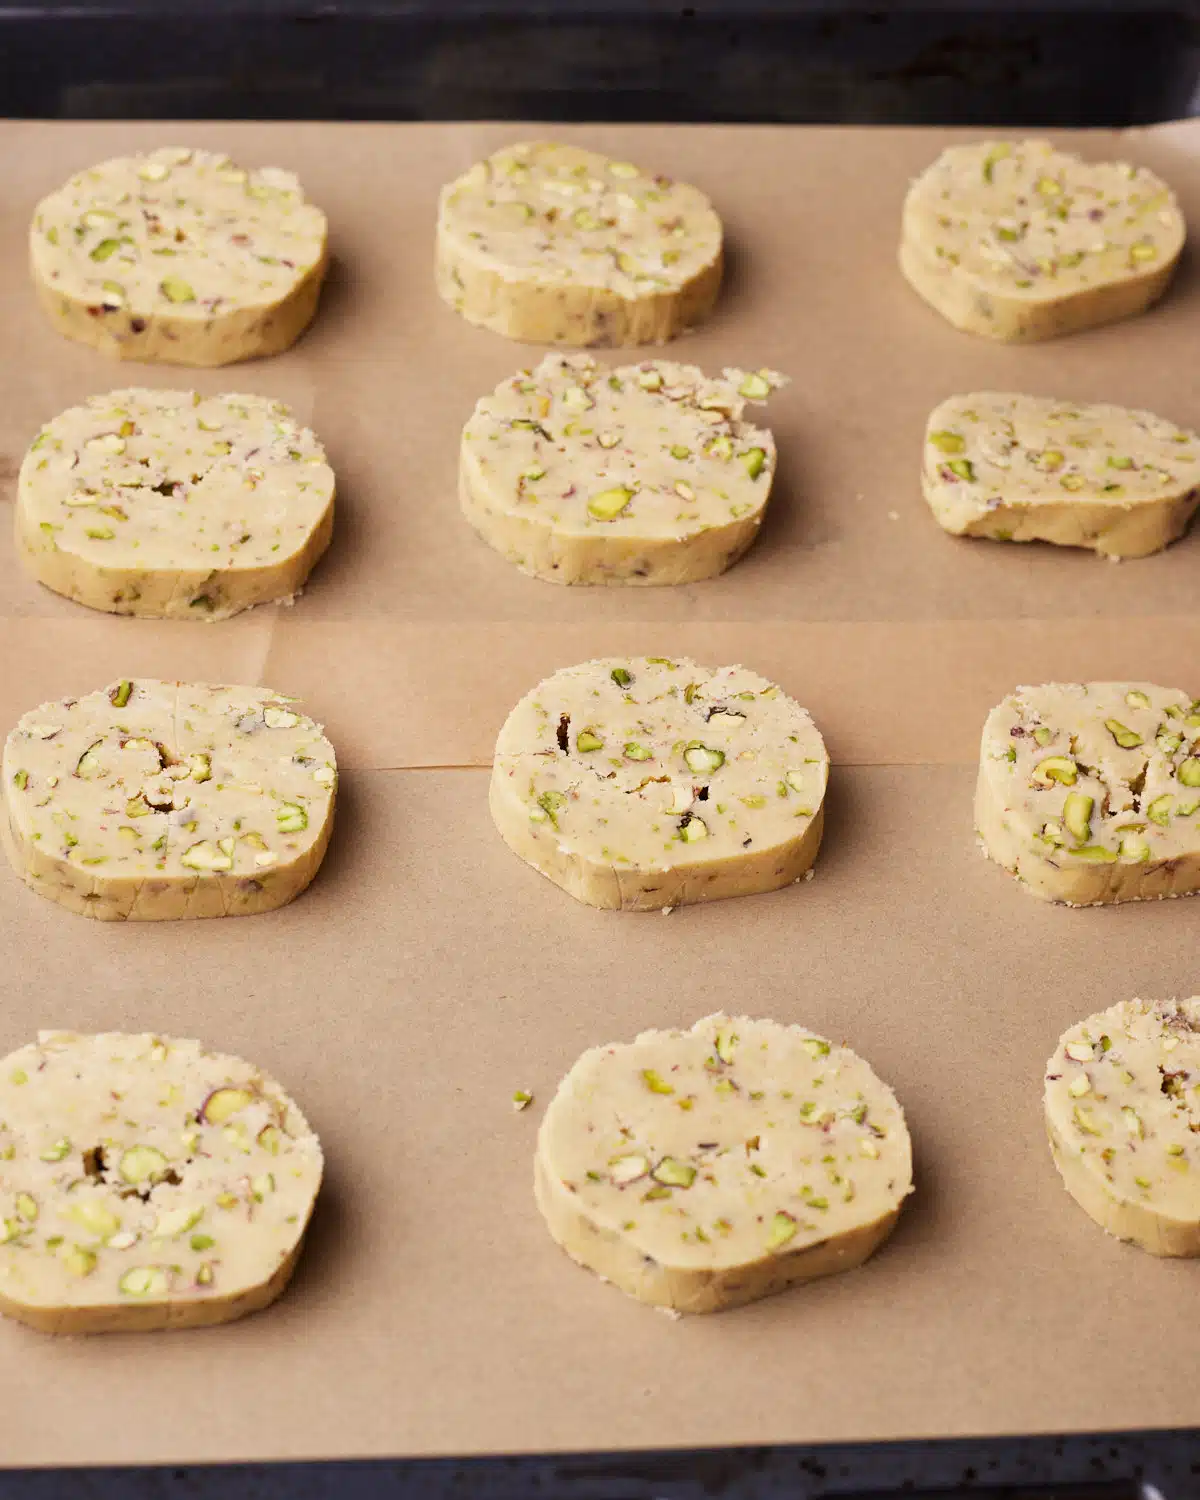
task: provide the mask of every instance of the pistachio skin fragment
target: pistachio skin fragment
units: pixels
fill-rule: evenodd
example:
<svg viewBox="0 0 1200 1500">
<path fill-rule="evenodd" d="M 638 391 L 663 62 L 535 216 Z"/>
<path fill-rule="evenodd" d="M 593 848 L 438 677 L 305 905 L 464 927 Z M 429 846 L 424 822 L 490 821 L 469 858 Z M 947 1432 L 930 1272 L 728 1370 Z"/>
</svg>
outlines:
<svg viewBox="0 0 1200 1500">
<path fill-rule="evenodd" d="M 1178 1000 L 1125 1000 L 1068 1028 L 1045 1067 L 1044 1115 L 1052 1156 L 1068 1193 L 1103 1230 L 1158 1257 L 1200 1257 L 1200 1184 L 1195 1127 L 1197 1106 L 1186 1080 L 1200 1073 L 1200 996 Z M 1090 1101 L 1082 1113 L 1074 1100 L 1079 1095 Z"/>
<path fill-rule="evenodd" d="M 1192 701 L 1186 692 L 1145 683 L 1095 682 L 1083 684 L 1055 683 L 1020 687 L 990 714 L 983 730 L 975 804 L 975 826 L 987 856 L 1018 877 L 1025 892 L 1074 907 L 1190 895 L 1200 888 L 1200 798 L 1189 786 L 1194 774 L 1184 735 L 1167 733 L 1166 726 L 1185 721 Z M 1046 755 L 1062 746 L 1072 753 Z"/>
<path fill-rule="evenodd" d="M 534 1174 L 535 1198 L 551 1236 L 571 1258 L 642 1303 L 686 1313 L 718 1312 L 863 1263 L 889 1235 L 912 1185 L 911 1145 L 901 1109 L 893 1094 L 860 1057 L 803 1029 L 755 1018 L 717 1014 L 683 1030 L 645 1032 L 630 1043 L 605 1045 L 583 1053 L 562 1081 L 539 1127 Z M 644 1074 L 673 1080 L 671 1096 L 645 1089 Z M 812 1099 L 819 1094 L 826 1109 L 817 1117 Z M 808 1099 L 807 1113 L 792 1102 Z"/>
</svg>

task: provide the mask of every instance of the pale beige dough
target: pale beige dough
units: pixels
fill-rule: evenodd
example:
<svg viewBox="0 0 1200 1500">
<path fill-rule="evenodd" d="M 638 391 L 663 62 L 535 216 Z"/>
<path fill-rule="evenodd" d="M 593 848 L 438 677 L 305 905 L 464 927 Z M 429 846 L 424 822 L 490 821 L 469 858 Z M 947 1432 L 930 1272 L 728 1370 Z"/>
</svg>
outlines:
<svg viewBox="0 0 1200 1500">
<path fill-rule="evenodd" d="M 1186 895 L 1200 887 L 1200 705 L 1183 692 L 1142 682 L 1094 682 L 1020 687 L 989 714 L 983 733 L 975 809 L 976 827 L 988 856 L 1018 877 L 1026 890 L 1043 898 L 1078 906 Z"/>
<path fill-rule="evenodd" d="M 331 835 L 337 779 L 334 751 L 318 725 L 301 713 L 294 700 L 259 687 L 232 687 L 125 679 L 84 697 L 45 704 L 24 716 L 6 740 L 3 757 L 3 840 L 12 866 L 32 890 L 74 911 L 101 920 L 152 920 L 253 914 L 276 909 L 298 896 L 315 877 Z"/>
<path fill-rule="evenodd" d="M 291 346 L 312 320 L 327 267 L 327 224 L 323 212 L 308 201 L 295 175 L 275 167 L 246 170 L 219 153 L 167 147 L 145 155 L 111 159 L 79 173 L 37 205 L 30 232 L 31 267 L 38 299 L 57 331 L 119 359 L 213 367 L 279 352 Z"/>
<path fill-rule="evenodd" d="M 887 1238 L 912 1187 L 911 1143 L 899 1101 L 862 1058 L 798 1026 L 720 1014 L 700 1020 L 689 1030 L 647 1031 L 630 1044 L 597 1047 L 583 1054 L 559 1086 L 539 1129 L 535 1167 L 535 1198 L 552 1235 L 571 1257 L 641 1302 L 689 1313 L 711 1312 L 747 1303 L 792 1285 L 859 1265 Z"/>
<path fill-rule="evenodd" d="M 281 403 L 252 395 L 201 396 L 191 391 L 128 389 L 90 398 L 85 405 L 66 410 L 43 428 L 25 456 L 18 479 L 15 530 L 18 552 L 29 571 L 45 586 L 94 609 L 153 618 L 218 620 L 257 604 L 295 597 L 332 535 L 335 482 L 320 442 Z"/>
<path fill-rule="evenodd" d="M 497 828 L 513 852 L 584 904 L 611 909 L 648 910 L 779 889 L 808 872 L 820 848 L 829 762 L 822 738 L 808 713 L 768 680 L 740 666 L 708 668 L 684 659 L 610 658 L 563 669 L 534 688 L 511 712 L 497 739 L 489 801 Z"/>
<path fill-rule="evenodd" d="M 1105 1231 L 1159 1256 L 1192 1257 L 1200 1255 L 1200 1050 L 1200 996 L 1178 1001 L 1152 1002 L 1141 1000 L 1123 1001 L 1067 1029 L 1047 1064 L 1044 1098 L 1045 1117 L 1054 1160 L 1070 1194 Z"/>
<path fill-rule="evenodd" d="M 721 573 L 748 550 L 763 519 L 774 475 L 775 445 L 771 433 L 742 419 L 747 400 L 764 401 L 784 379 L 773 371 L 729 370 L 710 380 L 697 367 L 656 360 L 609 369 L 585 355 L 551 355 L 530 371 L 522 371 L 479 402 L 461 437 L 459 494 L 465 516 L 482 538 L 524 572 L 555 583 L 658 585 L 699 581 Z"/>
<path fill-rule="evenodd" d="M 952 534 L 1020 542 L 1036 540 L 1090 548 L 1109 558 L 1142 557 L 1161 549 L 1182 536 L 1200 501 L 1200 436 L 1152 414 L 1110 405 L 1078 404 L 1033 396 L 988 392 L 954 397 L 937 406 L 927 423 L 922 472 L 923 493 L 940 525 Z"/>
<path fill-rule="evenodd" d="M 47 1033 L 0 1061 L 0 1312 L 45 1333 L 83 1334 L 194 1327 L 228 1322 L 265 1307 L 281 1294 L 291 1277 L 322 1180 L 323 1162 L 319 1141 L 295 1103 L 271 1077 L 238 1058 L 209 1051 L 196 1042 L 144 1035 Z"/>
<path fill-rule="evenodd" d="M 1184 244 L 1185 225 L 1171 189 L 1149 170 L 1119 162 L 1087 162 L 1042 140 L 980 142 L 947 148 L 911 185 L 904 204 L 899 266 L 914 289 L 957 329 L 1003 341 L 1037 341 L 1141 313 L 1165 292 Z"/>
<path fill-rule="evenodd" d="M 663 343 L 703 320 L 716 301 L 722 274 L 722 225 L 707 198 L 695 188 L 580 148 L 544 142 L 523 142 L 498 151 L 443 188 L 439 205 L 435 267 L 437 292 L 468 321 L 521 342 L 577 346 Z"/>
</svg>

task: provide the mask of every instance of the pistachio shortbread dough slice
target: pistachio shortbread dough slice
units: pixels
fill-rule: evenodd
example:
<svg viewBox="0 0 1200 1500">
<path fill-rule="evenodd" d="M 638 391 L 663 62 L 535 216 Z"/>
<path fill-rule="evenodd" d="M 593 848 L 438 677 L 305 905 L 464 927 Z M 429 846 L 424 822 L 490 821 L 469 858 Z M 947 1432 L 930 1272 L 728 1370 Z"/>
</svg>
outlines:
<svg viewBox="0 0 1200 1500">
<path fill-rule="evenodd" d="M 986 853 L 1039 897 L 1078 906 L 1186 895 L 1200 888 L 1200 703 L 1183 692 L 1146 683 L 1095 682 L 1020 687 L 989 714 L 984 728 L 975 809 L 976 826 Z"/>
<path fill-rule="evenodd" d="M 327 265 L 327 223 L 322 211 L 307 200 L 295 174 L 273 167 L 247 170 L 220 153 L 166 147 L 148 154 L 108 160 L 76 175 L 37 205 L 30 233 L 31 268 L 39 301 L 58 332 L 121 359 L 212 367 L 277 353 L 292 345 L 313 318 Z"/>
<path fill-rule="evenodd" d="M 101 920 L 154 920 L 252 914 L 274 910 L 300 895 L 316 874 L 331 836 L 337 780 L 334 750 L 318 725 L 300 712 L 295 700 L 266 689 L 124 679 L 83 697 L 45 704 L 24 716 L 6 740 L 2 762 L 3 810 L 0 827 L 12 866 L 32 890 L 74 911 Z"/>
<path fill-rule="evenodd" d="M 1047 1129 L 1056 1165 L 1070 1194 L 1105 1231 L 1161 1257 L 1200 1257 L 1200 1039 L 1200 996 L 1177 1001 L 1125 1000 L 1067 1029 L 1047 1065 L 1044 1100 Z"/>
<path fill-rule="evenodd" d="M 319 1141 L 295 1103 L 274 1080 L 244 1060 L 206 1050 L 199 1042 L 146 1035 L 47 1033 L 0 1061 L 0 1312 L 46 1333 L 83 1334 L 193 1327 L 227 1322 L 264 1308 L 282 1293 L 292 1275 L 321 1182 L 323 1162 Z"/>
<path fill-rule="evenodd" d="M 560 1085 L 539 1129 L 535 1167 L 536 1200 L 553 1238 L 574 1259 L 640 1301 L 686 1313 L 710 1312 L 745 1304 L 794 1284 L 858 1266 L 887 1238 L 912 1187 L 911 1141 L 896 1096 L 857 1055 L 798 1026 L 717 1013 L 686 1030 L 647 1031 L 630 1044 L 597 1047 L 583 1054 Z"/>
<path fill-rule="evenodd" d="M 774 890 L 802 878 L 816 859 L 822 833 L 829 760 L 821 735 L 808 714 L 776 685 L 741 666 L 709 668 L 684 659 L 610 657 L 561 670 L 535 687 L 512 711 L 498 736 L 489 800 L 495 824 L 512 851 L 586 905 L 613 909 L 647 910 Z"/>
<path fill-rule="evenodd" d="M 522 371 L 479 402 L 461 437 L 459 494 L 465 516 L 481 537 L 526 574 L 562 584 L 678 584 L 714 577 L 740 558 L 754 540 L 765 512 L 776 466 L 772 434 L 742 419 L 746 401 L 764 401 L 785 379 L 773 371 L 724 370 L 722 378 L 706 378 L 698 367 L 656 360 L 608 370 L 586 355 L 551 355 L 530 371 Z"/>
<path fill-rule="evenodd" d="M 468 321 L 522 342 L 577 346 L 664 343 L 704 319 L 715 302 L 722 276 L 722 226 L 708 199 L 694 187 L 575 146 L 526 141 L 498 151 L 443 188 L 439 206 L 435 268 L 438 293 Z"/>
<path fill-rule="evenodd" d="M 189 391 L 129 389 L 98 396 L 59 415 L 44 427 L 27 452 L 19 474 L 15 518 L 17 550 L 33 576 L 50 589 L 95 609 L 153 618 L 221 620 L 256 604 L 294 599 L 332 534 L 335 481 L 321 444 L 281 403 L 252 395 L 203 396 Z"/>
<path fill-rule="evenodd" d="M 1168 285 L 1184 243 L 1186 225 L 1171 189 L 1149 170 L 1121 162 L 1087 162 L 1042 140 L 984 142 L 950 147 L 911 185 L 904 206 L 899 266 L 914 289 L 957 329 L 1003 341 L 1038 341 L 1141 313 L 1160 297 Z"/>
<path fill-rule="evenodd" d="M 1200 501 L 1200 436 L 1150 413 L 1109 405 L 1085 405 L 1015 394 L 975 393 L 946 400 L 932 412 L 926 430 L 922 477 L 924 495 L 940 525 L 949 533 L 1020 542 L 1036 540 L 1089 548 L 1110 558 L 1141 557 L 1160 550 L 1183 535 Z"/>
</svg>

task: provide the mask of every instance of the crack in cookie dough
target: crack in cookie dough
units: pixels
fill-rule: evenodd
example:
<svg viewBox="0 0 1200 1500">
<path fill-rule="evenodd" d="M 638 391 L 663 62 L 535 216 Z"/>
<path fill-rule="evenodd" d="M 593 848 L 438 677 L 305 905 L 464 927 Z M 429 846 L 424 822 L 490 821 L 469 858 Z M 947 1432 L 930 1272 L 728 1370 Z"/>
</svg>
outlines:
<svg viewBox="0 0 1200 1500">
<path fill-rule="evenodd" d="M 282 1293 L 293 1272 L 321 1182 L 323 1162 L 320 1144 L 297 1106 L 273 1079 L 240 1059 L 208 1051 L 197 1042 L 142 1035 L 42 1032 L 37 1041 L 0 1060 L 0 1312 L 47 1333 L 80 1334 L 191 1327 L 227 1322 L 264 1308 Z"/>
<path fill-rule="evenodd" d="M 38 299 L 57 331 L 117 358 L 198 366 L 214 366 L 277 353 L 292 345 L 313 318 L 327 265 L 327 227 L 324 214 L 307 200 L 295 175 L 274 167 L 246 170 L 222 154 L 166 147 L 146 155 L 111 159 L 80 173 L 38 204 L 30 232 L 31 265 Z"/>
<path fill-rule="evenodd" d="M 1141 557 L 1162 549 L 1183 535 L 1200 501 L 1200 436 L 1147 412 L 1106 405 L 1082 404 L 1008 393 L 973 393 L 944 401 L 930 416 L 926 429 L 922 476 L 924 495 L 940 525 L 952 534 L 1019 542 L 1042 540 L 1060 545 L 1088 547 L 1110 558 Z"/>
<path fill-rule="evenodd" d="M 535 687 L 511 712 L 497 739 L 489 802 L 499 832 L 515 853 L 583 903 L 612 909 L 648 910 L 778 889 L 801 878 L 812 866 L 820 845 L 829 762 L 823 741 L 809 714 L 769 681 L 742 667 L 707 668 L 686 659 L 608 658 L 561 670 Z"/>
<path fill-rule="evenodd" d="M 704 319 L 716 300 L 722 273 L 722 226 L 707 198 L 693 187 L 581 148 L 543 142 L 506 146 L 442 189 L 437 227 L 436 282 L 440 296 L 470 322 L 519 341 L 573 346 L 663 343 Z"/>
<path fill-rule="evenodd" d="M 708 378 L 697 367 L 657 360 L 609 369 L 585 355 L 549 355 L 535 368 L 505 381 L 479 403 L 461 438 L 459 494 L 465 517 L 484 540 L 527 574 L 557 583 L 656 585 L 692 582 L 718 575 L 751 546 L 765 513 L 774 475 L 775 445 L 771 433 L 743 419 L 747 401 L 765 401 L 785 380 L 774 371 L 725 370 L 720 378 Z"/>
<path fill-rule="evenodd" d="M 1039 896 L 1072 905 L 1090 905 L 1192 894 L 1200 886 L 1200 703 L 1182 692 L 1146 683 L 1098 682 L 1021 687 L 991 713 L 984 727 L 976 801 L 976 825 L 987 855 L 1020 878 L 1026 889 Z"/>
<path fill-rule="evenodd" d="M 1044 140 L 978 142 L 949 148 L 912 184 L 904 204 L 900 268 L 917 293 L 958 329 L 1002 341 L 1037 341 L 1141 313 L 1165 292 L 1183 247 L 1186 226 L 1170 188 L 1149 170 L 1118 162 L 1091 163 L 1055 149 Z"/>
<path fill-rule="evenodd" d="M 294 700 L 258 687 L 225 687 L 125 679 L 84 697 L 45 704 L 23 717 L 4 744 L 1 836 L 13 868 L 34 891 L 78 913 L 102 920 L 156 920 L 251 914 L 274 910 L 300 895 L 317 873 L 331 834 L 337 782 L 334 751 L 318 725 L 297 710 Z"/>
<path fill-rule="evenodd" d="M 257 604 L 294 599 L 332 535 L 335 482 L 320 442 L 281 403 L 250 395 L 203 397 L 196 392 L 129 389 L 98 396 L 59 415 L 42 429 L 24 458 L 18 480 L 15 528 L 18 553 L 35 578 L 46 586 L 91 608 L 152 618 L 221 620 Z"/>
<path fill-rule="evenodd" d="M 1178 1001 L 1124 1001 L 1069 1028 L 1047 1064 L 1044 1097 L 1046 1124 L 1055 1161 L 1069 1193 L 1104 1230 L 1159 1256 L 1200 1256 L 1200 1000 L 1200 996 Z"/>
<path fill-rule="evenodd" d="M 896 1096 L 859 1056 L 798 1026 L 719 1014 L 700 1020 L 689 1030 L 647 1031 L 630 1044 L 597 1047 L 585 1053 L 562 1081 L 539 1129 L 535 1167 L 535 1197 L 552 1236 L 571 1257 L 640 1301 L 679 1312 L 702 1313 L 738 1306 L 796 1284 L 859 1265 L 887 1238 L 912 1187 L 911 1142 Z"/>
</svg>

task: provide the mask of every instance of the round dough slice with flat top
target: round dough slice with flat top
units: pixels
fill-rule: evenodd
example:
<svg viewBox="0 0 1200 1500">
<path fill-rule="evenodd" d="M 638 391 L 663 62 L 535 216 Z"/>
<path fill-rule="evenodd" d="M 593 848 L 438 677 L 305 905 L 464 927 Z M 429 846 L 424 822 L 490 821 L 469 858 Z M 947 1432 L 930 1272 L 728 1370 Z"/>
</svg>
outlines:
<svg viewBox="0 0 1200 1500">
<path fill-rule="evenodd" d="M 984 727 L 975 808 L 976 827 L 988 856 L 1017 876 L 1027 891 L 1046 899 L 1079 906 L 1187 895 L 1200 889 L 1200 703 L 1185 693 L 1148 683 L 1095 682 L 1020 687 L 992 711 Z"/>
<path fill-rule="evenodd" d="M 539 1129 L 535 1167 L 536 1200 L 553 1238 L 573 1258 L 639 1301 L 684 1313 L 700 1313 L 735 1307 L 799 1283 L 860 1265 L 887 1238 L 912 1187 L 911 1143 L 901 1107 L 892 1092 L 860 1057 L 798 1026 L 716 1014 L 683 1031 L 647 1031 L 630 1044 L 599 1047 L 584 1053 L 560 1085 Z"/>
<path fill-rule="evenodd" d="M 563 669 L 534 688 L 511 712 L 497 740 L 490 792 L 492 817 L 511 850 L 585 904 L 612 909 L 647 910 L 774 890 L 800 879 L 811 867 L 820 847 L 829 761 L 822 738 L 808 713 L 771 682 L 742 667 L 707 668 L 681 658 L 610 658 Z"/>
<path fill-rule="evenodd" d="M 607 370 L 586 355 L 549 355 L 534 370 L 521 372 L 479 402 L 462 435 L 459 494 L 465 516 L 481 537 L 525 573 L 560 584 L 678 584 L 714 577 L 735 562 L 753 542 L 764 515 L 774 475 L 775 446 L 771 433 L 742 419 L 746 401 L 764 401 L 784 380 L 776 372 L 727 369 L 721 378 L 707 379 L 699 368 L 659 360 Z"/>
<path fill-rule="evenodd" d="M 1003 341 L 1037 341 L 1142 313 L 1165 292 L 1182 250 L 1186 228 L 1177 202 L 1169 187 L 1149 170 L 1120 162 L 1087 162 L 1042 140 L 982 142 L 948 148 L 911 186 L 904 204 L 900 267 L 913 288 L 957 329 Z"/>
<path fill-rule="evenodd" d="M 0 1312 L 45 1333 L 80 1334 L 183 1328 L 228 1322 L 266 1307 L 282 1293 L 292 1274 L 323 1177 L 320 1143 L 295 1103 L 272 1078 L 240 1059 L 208 1051 L 197 1042 L 143 1035 L 48 1033 L 0 1061 Z"/>
<path fill-rule="evenodd" d="M 37 893 L 83 915 L 103 920 L 153 920 L 241 915 L 272 911 L 298 896 L 316 875 L 331 835 L 337 779 L 334 750 L 318 726 L 288 698 L 265 689 L 125 679 L 83 697 L 44 705 L 23 717 L 4 744 L 1 835 L 15 872 Z"/>
<path fill-rule="evenodd" d="M 56 330 L 118 359 L 213 367 L 279 352 L 293 344 L 313 318 L 327 265 L 327 223 L 322 211 L 307 200 L 295 175 L 274 167 L 246 170 L 219 153 L 168 147 L 143 155 L 111 159 L 76 175 L 37 205 L 30 233 L 31 266 L 38 299 Z"/>
<path fill-rule="evenodd" d="M 47 587 L 94 609 L 152 618 L 217 621 L 260 603 L 292 600 L 329 544 L 333 523 L 335 480 L 320 442 L 282 403 L 247 394 L 205 398 L 191 391 L 129 389 L 98 396 L 57 416 L 33 441 L 20 470 L 14 519 L 18 553 L 34 577 Z"/>
<path fill-rule="evenodd" d="M 438 294 L 470 322 L 522 342 L 577 346 L 664 343 L 704 319 L 715 302 L 722 275 L 722 225 L 707 198 L 695 188 L 576 147 L 538 142 L 514 144 L 493 154 L 443 189 L 439 207 L 435 269 Z"/>
<path fill-rule="evenodd" d="M 922 478 L 925 497 L 941 527 L 953 534 L 1019 542 L 1042 540 L 1060 545 L 1087 547 L 1108 558 L 1141 557 L 1160 550 L 1183 535 L 1200 501 L 1200 436 L 1150 413 L 1109 405 L 1069 403 L 1046 398 L 1000 393 L 975 393 L 946 400 L 932 412 L 926 430 Z"/>
<path fill-rule="evenodd" d="M 1136 1000 L 1122 1002 L 1067 1029 L 1047 1065 L 1044 1098 L 1045 1118 L 1055 1163 L 1071 1196 L 1105 1231 L 1161 1257 L 1200 1257 L 1200 996 L 1178 1001 L 1152 1002 Z"/>
</svg>

